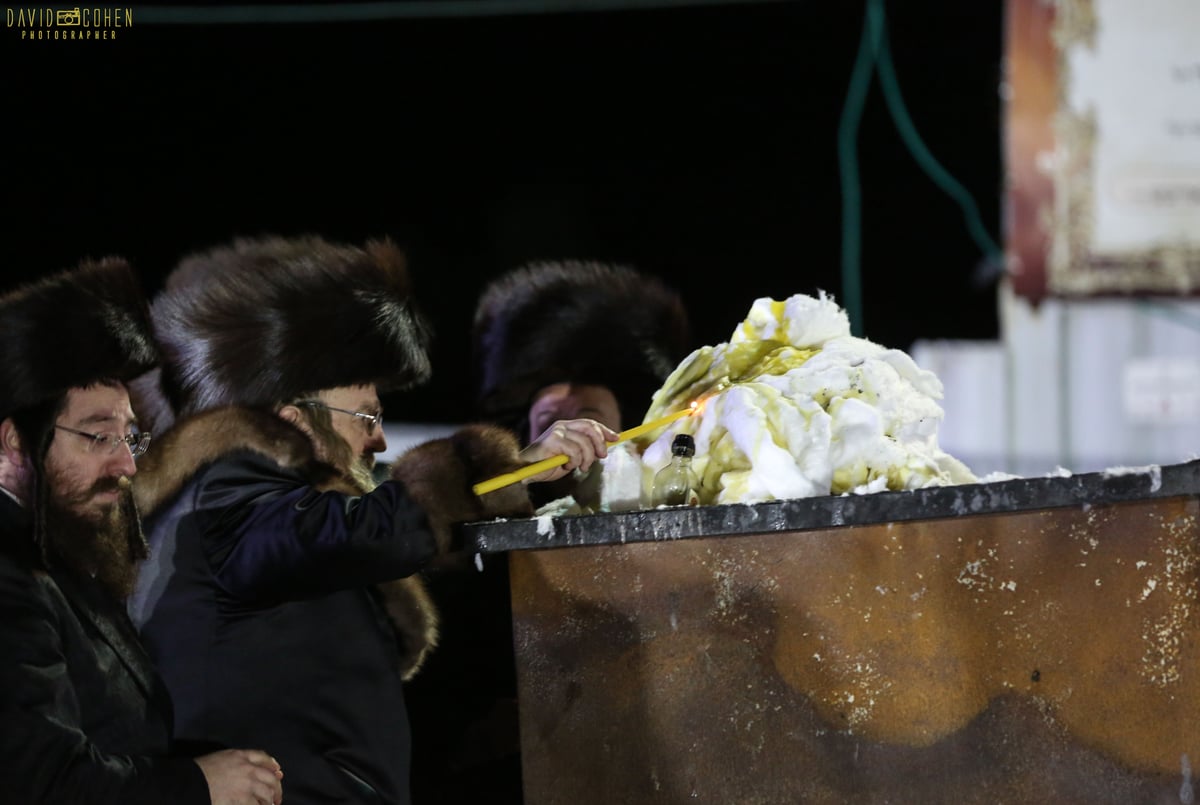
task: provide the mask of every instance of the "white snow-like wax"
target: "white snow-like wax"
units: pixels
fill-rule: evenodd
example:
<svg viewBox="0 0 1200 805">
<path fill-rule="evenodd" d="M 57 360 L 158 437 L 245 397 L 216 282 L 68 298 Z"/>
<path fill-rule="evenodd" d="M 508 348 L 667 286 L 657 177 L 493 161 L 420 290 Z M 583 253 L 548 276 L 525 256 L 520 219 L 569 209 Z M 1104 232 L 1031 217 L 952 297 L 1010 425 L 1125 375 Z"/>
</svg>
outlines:
<svg viewBox="0 0 1200 805">
<path fill-rule="evenodd" d="M 849 493 L 857 494 L 976 482 L 966 465 L 939 449 L 937 435 L 943 412 L 937 401 L 942 397 L 942 383 L 933 373 L 919 368 L 908 354 L 851 335 L 848 315 L 824 293 L 817 297 L 795 295 L 785 300 L 758 299 L 726 343 L 698 348 L 679 365 L 654 396 L 643 422 L 653 421 L 700 400 L 700 412 L 671 423 L 637 452 L 616 451 L 604 462 L 600 510 L 613 511 L 637 508 L 630 490 L 639 483 L 645 503 L 654 474 L 669 461 L 671 440 L 679 433 L 691 433 L 697 445 L 693 466 L 702 481 L 701 504 L 749 502 Z"/>
</svg>

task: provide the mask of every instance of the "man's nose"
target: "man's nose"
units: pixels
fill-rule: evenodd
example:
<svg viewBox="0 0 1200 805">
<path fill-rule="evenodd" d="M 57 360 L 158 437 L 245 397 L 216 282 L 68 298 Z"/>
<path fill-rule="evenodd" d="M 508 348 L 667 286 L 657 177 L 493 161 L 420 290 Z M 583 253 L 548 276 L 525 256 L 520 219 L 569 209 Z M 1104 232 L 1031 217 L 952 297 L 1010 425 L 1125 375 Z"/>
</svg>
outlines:
<svg viewBox="0 0 1200 805">
<path fill-rule="evenodd" d="M 382 427 L 378 427 L 369 437 L 365 445 L 365 449 L 376 454 L 385 452 L 387 448 L 386 436 Z"/>
<path fill-rule="evenodd" d="M 122 443 L 110 456 L 106 466 L 111 476 L 122 476 L 131 477 L 137 473 L 137 467 L 130 446 Z"/>
</svg>

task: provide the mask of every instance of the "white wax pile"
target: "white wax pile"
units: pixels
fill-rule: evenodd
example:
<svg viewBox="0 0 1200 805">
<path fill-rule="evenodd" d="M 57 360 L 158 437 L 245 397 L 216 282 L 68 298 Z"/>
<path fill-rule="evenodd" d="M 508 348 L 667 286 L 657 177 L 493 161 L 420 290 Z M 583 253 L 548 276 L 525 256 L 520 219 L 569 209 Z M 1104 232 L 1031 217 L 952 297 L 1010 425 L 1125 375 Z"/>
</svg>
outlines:
<svg viewBox="0 0 1200 805">
<path fill-rule="evenodd" d="M 936 401 L 942 398 L 942 384 L 933 373 L 920 369 L 906 353 L 851 336 L 848 316 L 832 299 L 823 294 L 817 298 L 797 294 L 781 302 L 766 298 L 758 299 L 728 342 L 698 349 L 685 359 L 657 392 L 644 421 L 652 421 L 700 399 L 703 411 L 670 424 L 642 453 L 643 485 L 647 490 L 654 473 L 669 461 L 671 442 L 677 433 L 692 433 L 696 443 L 695 468 L 702 481 L 701 503 L 749 502 L 845 493 L 863 493 L 975 482 L 970 469 L 938 448 L 937 432 L 944 413 Z"/>
</svg>

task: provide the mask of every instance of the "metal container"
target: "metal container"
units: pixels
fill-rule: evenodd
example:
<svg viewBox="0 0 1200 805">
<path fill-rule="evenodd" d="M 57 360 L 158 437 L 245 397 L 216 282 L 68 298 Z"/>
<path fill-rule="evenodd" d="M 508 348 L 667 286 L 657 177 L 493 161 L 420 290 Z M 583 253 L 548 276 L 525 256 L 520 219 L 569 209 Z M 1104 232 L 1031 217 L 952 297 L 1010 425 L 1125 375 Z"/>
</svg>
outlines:
<svg viewBox="0 0 1200 805">
<path fill-rule="evenodd" d="M 1194 803 L 1194 764 L 1200 765 L 1200 539 L 1197 528 L 1200 461 L 1180 465 L 866 495 L 470 524 L 464 528 L 480 552 L 509 552 L 526 802 L 531 805 L 637 803 Z"/>
</svg>

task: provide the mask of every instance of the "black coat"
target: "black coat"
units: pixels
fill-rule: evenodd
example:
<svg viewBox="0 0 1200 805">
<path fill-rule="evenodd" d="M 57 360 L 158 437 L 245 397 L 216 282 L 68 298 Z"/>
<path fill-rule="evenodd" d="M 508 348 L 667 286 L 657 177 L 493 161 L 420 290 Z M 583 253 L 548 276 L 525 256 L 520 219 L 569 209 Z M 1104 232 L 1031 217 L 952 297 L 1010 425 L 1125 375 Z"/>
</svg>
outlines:
<svg viewBox="0 0 1200 805">
<path fill-rule="evenodd" d="M 210 803 L 208 788 L 199 766 L 189 758 L 170 757 L 170 701 L 122 608 L 91 579 L 76 579 L 60 567 L 46 572 L 33 557 L 29 513 L 0 492 L 0 796 L 4 801 L 29 805 L 44 803 L 139 805 L 143 803 Z"/>
<path fill-rule="evenodd" d="M 386 482 L 364 496 L 315 488 L 309 463 L 288 466 L 256 449 L 234 449 L 198 463 L 183 449 L 163 455 L 164 467 L 137 476 L 145 484 L 156 484 L 165 474 L 180 481 L 159 490 L 158 505 L 145 512 L 151 551 L 129 609 L 175 700 L 177 739 L 258 748 L 271 753 L 282 765 L 285 801 L 290 805 L 329 803 L 408 803 L 409 799 L 410 732 L 403 695 L 401 651 L 374 584 L 414 573 L 435 553 L 435 541 L 424 514 L 398 482 Z"/>
</svg>

